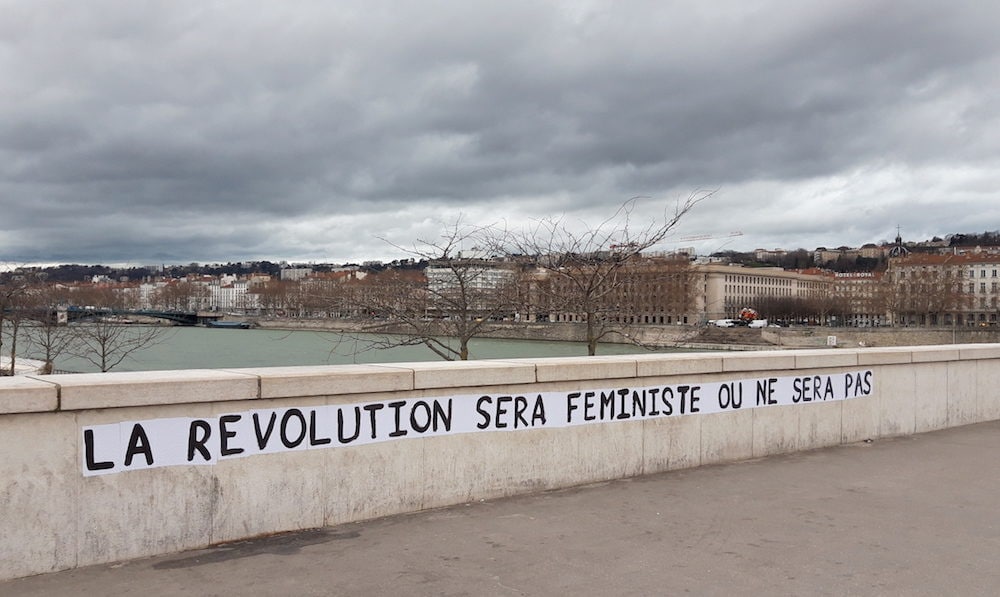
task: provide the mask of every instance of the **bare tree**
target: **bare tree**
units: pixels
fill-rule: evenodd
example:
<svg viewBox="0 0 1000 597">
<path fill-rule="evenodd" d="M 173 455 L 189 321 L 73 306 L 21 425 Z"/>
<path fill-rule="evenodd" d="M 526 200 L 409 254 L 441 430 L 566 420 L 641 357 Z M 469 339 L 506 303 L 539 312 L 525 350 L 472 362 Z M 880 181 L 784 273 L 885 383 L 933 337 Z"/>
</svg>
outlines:
<svg viewBox="0 0 1000 597">
<path fill-rule="evenodd" d="M 155 305 L 164 309 L 181 311 L 198 310 L 201 305 L 210 295 L 210 291 L 205 285 L 191 282 L 186 280 L 171 282 L 158 289 L 154 296 Z"/>
<path fill-rule="evenodd" d="M 511 255 L 530 256 L 539 270 L 531 293 L 541 309 L 584 325 L 588 354 L 595 355 L 600 342 L 611 334 L 622 334 L 623 316 L 621 298 L 632 281 L 630 269 L 634 269 L 641 255 L 666 239 L 684 216 L 700 202 L 712 196 L 715 191 L 696 191 L 666 210 L 661 217 L 639 225 L 632 218 L 639 198 L 634 198 L 620 206 L 616 213 L 596 226 L 583 225 L 579 231 L 562 219 L 542 219 L 523 232 L 505 232 L 495 240 Z"/>
<path fill-rule="evenodd" d="M 831 325 L 831 319 L 836 313 L 845 311 L 848 305 L 845 297 L 836 292 L 832 291 L 822 295 L 810 297 L 807 301 L 811 308 L 818 325 Z"/>
<path fill-rule="evenodd" d="M 5 272 L 0 279 L 0 355 L 6 352 L 9 359 L 9 367 L 0 366 L 0 375 L 14 375 L 18 353 L 18 342 L 20 329 L 25 317 L 30 289 L 30 283 L 29 276 L 14 272 Z"/>
<path fill-rule="evenodd" d="M 952 320 L 973 306 L 974 286 L 966 287 L 962 277 L 949 268 L 914 268 L 897 267 L 890 260 L 890 268 L 887 275 L 883 277 L 879 290 L 879 297 L 886 312 L 890 314 L 893 323 L 929 324 L 936 325 L 946 320 Z"/>
<path fill-rule="evenodd" d="M 796 323 L 815 316 L 814 309 L 809 300 L 804 298 L 785 296 L 769 296 L 758 299 L 756 303 L 756 309 L 762 317 L 771 321 L 790 323 Z"/>
<path fill-rule="evenodd" d="M 73 324 L 75 342 L 68 353 L 87 361 L 99 368 L 101 372 L 107 372 L 136 353 L 159 343 L 169 328 L 157 326 L 143 326 L 127 323 L 114 316 L 99 317 L 92 321 Z"/>
<path fill-rule="evenodd" d="M 403 249 L 419 261 L 426 261 L 428 265 L 424 272 L 402 269 L 391 269 L 376 275 L 370 275 L 356 285 L 354 296 L 360 312 L 386 320 L 385 328 L 399 334 L 376 343 L 376 347 L 423 345 L 442 358 L 449 360 L 468 360 L 470 340 L 483 334 L 492 321 L 512 317 L 517 295 L 517 269 L 510 264 L 477 254 L 487 239 L 484 228 L 463 225 L 460 218 L 445 230 L 438 241 L 419 241 L 411 248 Z"/>
<path fill-rule="evenodd" d="M 137 306 L 130 299 L 127 293 L 122 289 L 109 285 L 96 285 L 80 288 L 74 293 L 73 298 L 77 305 L 83 305 L 94 306 L 102 309 L 116 311 L 123 311 Z"/>
<path fill-rule="evenodd" d="M 343 281 L 325 278 L 309 278 L 300 283 L 295 295 L 301 305 L 301 310 L 310 317 L 322 316 L 330 317 L 343 311 Z"/>
<path fill-rule="evenodd" d="M 264 314 L 275 315 L 283 311 L 289 306 L 289 296 L 297 292 L 298 283 L 286 280 L 272 279 L 258 286 L 256 290 L 261 310 Z"/>
<path fill-rule="evenodd" d="M 26 320 L 23 329 L 27 347 L 25 352 L 29 357 L 39 359 L 45 363 L 42 373 L 49 374 L 53 372 L 55 360 L 62 354 L 68 351 L 76 343 L 76 337 L 64 320 L 60 321 L 58 311 L 60 293 L 54 285 L 36 285 L 28 295 L 25 312 Z"/>
<path fill-rule="evenodd" d="M 137 325 L 122 315 L 135 306 L 133 297 L 125 289 L 103 284 L 79 290 L 74 299 L 94 308 L 91 316 L 70 325 L 74 338 L 72 345 L 65 352 L 86 361 L 99 368 L 101 372 L 107 372 L 138 352 L 159 343 L 168 331 L 169 327 Z"/>
<path fill-rule="evenodd" d="M 9 368 L 5 368 L 5 374 L 13 375 L 17 358 L 26 355 L 31 358 L 41 358 L 45 363 L 44 373 L 51 373 L 56 356 L 75 341 L 70 333 L 57 319 L 57 309 L 65 290 L 58 285 L 45 283 L 45 273 L 27 271 L 10 273 L 0 277 L 0 330 L 0 345 L 6 344 L 9 355 Z"/>
<path fill-rule="evenodd" d="M 36 319 L 25 326 L 25 337 L 28 343 L 27 354 L 32 358 L 36 358 L 45 362 L 42 374 L 50 374 L 54 372 L 56 359 L 62 355 L 70 353 L 76 345 L 78 339 L 73 329 L 65 325 L 60 325 L 50 319 Z"/>
</svg>

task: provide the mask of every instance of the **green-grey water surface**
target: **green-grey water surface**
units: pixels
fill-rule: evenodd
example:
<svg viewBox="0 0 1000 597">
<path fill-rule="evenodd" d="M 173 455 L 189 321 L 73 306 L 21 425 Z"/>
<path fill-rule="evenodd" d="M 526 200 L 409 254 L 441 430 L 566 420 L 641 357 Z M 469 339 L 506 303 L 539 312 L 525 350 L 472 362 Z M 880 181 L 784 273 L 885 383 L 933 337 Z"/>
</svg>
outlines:
<svg viewBox="0 0 1000 597">
<path fill-rule="evenodd" d="M 215 368 L 259 367 L 367 363 L 386 363 L 442 360 L 423 345 L 376 349 L 370 347 L 377 337 L 365 335 L 342 335 L 338 333 L 301 330 L 289 331 L 269 329 L 217 329 L 197 327 L 168 328 L 158 344 L 138 352 L 115 367 L 113 371 L 134 371 Z M 586 345 L 582 343 L 489 339 L 474 339 L 470 344 L 470 359 L 576 356 L 586 355 Z M 64 371 L 87 372 L 99 371 L 97 367 L 79 358 L 58 358 L 55 367 Z M 646 352 L 643 348 L 629 345 L 601 344 L 598 354 L 628 354 Z"/>
</svg>

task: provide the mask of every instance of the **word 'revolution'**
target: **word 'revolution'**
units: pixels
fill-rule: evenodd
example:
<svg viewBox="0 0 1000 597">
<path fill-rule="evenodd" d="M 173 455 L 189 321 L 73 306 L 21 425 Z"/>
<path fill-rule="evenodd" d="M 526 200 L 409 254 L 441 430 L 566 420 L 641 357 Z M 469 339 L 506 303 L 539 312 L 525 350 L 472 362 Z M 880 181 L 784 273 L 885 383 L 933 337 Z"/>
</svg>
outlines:
<svg viewBox="0 0 1000 597">
<path fill-rule="evenodd" d="M 227 459 L 294 451 L 361 445 L 394 440 L 466 433 L 529 430 L 736 411 L 744 409 L 846 400 L 873 395 L 873 371 L 864 370 L 844 373 L 793 377 L 772 377 L 720 382 L 501 395 L 464 395 L 435 398 L 417 398 L 338 405 L 262 409 L 228 413 L 209 418 L 163 418 L 82 427 L 82 468 L 85 476 L 178 465 L 210 465 Z"/>
</svg>

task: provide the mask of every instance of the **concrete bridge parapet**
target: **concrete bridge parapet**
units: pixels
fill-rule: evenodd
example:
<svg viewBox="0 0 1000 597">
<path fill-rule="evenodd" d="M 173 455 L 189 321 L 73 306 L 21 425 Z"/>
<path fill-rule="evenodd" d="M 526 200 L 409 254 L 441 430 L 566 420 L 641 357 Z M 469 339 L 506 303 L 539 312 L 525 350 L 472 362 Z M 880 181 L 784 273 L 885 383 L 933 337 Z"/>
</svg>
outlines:
<svg viewBox="0 0 1000 597">
<path fill-rule="evenodd" d="M 0 579 L 196 548 L 265 534 L 324 526 L 478 500 L 958 426 L 1000 418 L 1000 344 L 737 353 L 699 353 L 376 365 L 31 376 L 0 379 L 0 432 L 6 452 L 0 462 L 0 516 L 4 521 Z"/>
</svg>

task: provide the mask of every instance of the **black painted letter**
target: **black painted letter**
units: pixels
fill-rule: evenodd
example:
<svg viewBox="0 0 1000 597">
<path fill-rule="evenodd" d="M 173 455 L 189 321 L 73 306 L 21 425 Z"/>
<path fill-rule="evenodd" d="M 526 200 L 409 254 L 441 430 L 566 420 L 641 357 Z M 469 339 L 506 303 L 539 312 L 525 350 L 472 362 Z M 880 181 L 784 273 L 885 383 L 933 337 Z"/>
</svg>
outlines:
<svg viewBox="0 0 1000 597">
<path fill-rule="evenodd" d="M 86 460 L 86 467 L 88 471 L 104 470 L 109 469 L 114 467 L 113 462 L 109 461 L 94 462 L 94 441 L 93 430 L 85 429 L 84 432 L 85 456 Z"/>
<path fill-rule="evenodd" d="M 141 454 L 145 456 L 147 466 L 153 464 L 153 457 L 148 438 L 141 424 L 136 423 L 133 427 L 126 452 L 124 462 L 125 466 L 131 466 L 133 458 L 136 454 Z"/>
<path fill-rule="evenodd" d="M 207 421 L 196 419 L 191 422 L 189 430 L 188 449 L 188 462 L 193 461 L 195 450 L 199 452 L 206 462 L 211 461 L 211 456 L 209 451 L 205 446 L 211 435 L 211 426 Z M 200 438 L 198 431 L 202 432 Z"/>
<path fill-rule="evenodd" d="M 220 436 L 220 455 L 225 456 L 244 453 L 244 448 L 229 448 L 228 439 L 237 435 L 236 431 L 231 431 L 226 428 L 228 424 L 237 422 L 243 417 L 235 415 L 225 415 L 219 418 Z"/>
</svg>

